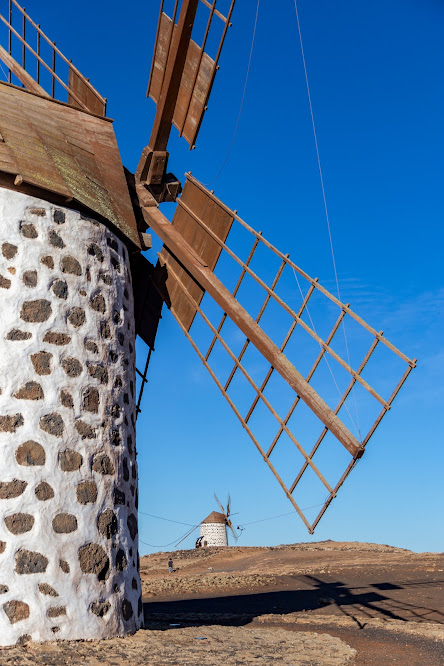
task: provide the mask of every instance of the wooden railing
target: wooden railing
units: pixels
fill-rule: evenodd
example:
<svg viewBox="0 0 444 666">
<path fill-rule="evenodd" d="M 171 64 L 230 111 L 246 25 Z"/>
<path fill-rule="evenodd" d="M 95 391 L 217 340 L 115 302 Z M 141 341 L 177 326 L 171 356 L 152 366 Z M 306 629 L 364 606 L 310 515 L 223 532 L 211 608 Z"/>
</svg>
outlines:
<svg viewBox="0 0 444 666">
<path fill-rule="evenodd" d="M 0 20 L 5 28 L 0 37 L 0 60 L 6 65 L 6 69 L 0 64 L 0 74 L 9 83 L 18 83 L 32 91 L 67 103 L 71 105 L 102 116 L 106 114 L 106 101 L 91 84 L 57 47 L 55 42 L 51 41 L 20 5 L 14 0 L 0 0 L 0 9 L 4 9 L 0 16 Z"/>
</svg>

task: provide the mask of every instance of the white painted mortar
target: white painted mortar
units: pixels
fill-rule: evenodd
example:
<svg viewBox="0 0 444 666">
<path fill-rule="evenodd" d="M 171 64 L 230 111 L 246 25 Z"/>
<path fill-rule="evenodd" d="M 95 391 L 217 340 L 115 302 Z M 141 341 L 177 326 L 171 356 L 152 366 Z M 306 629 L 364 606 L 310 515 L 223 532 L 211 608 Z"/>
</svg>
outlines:
<svg viewBox="0 0 444 666">
<path fill-rule="evenodd" d="M 81 216 L 78 212 L 58 207 L 23 194 L 0 188 L 0 275 L 11 283 L 9 288 L 0 288 L 0 416 L 22 414 L 24 423 L 14 432 L 0 431 L 0 483 L 20 480 L 28 482 L 24 492 L 16 498 L 0 499 L 0 541 L 6 544 L 0 556 L 0 586 L 6 586 L 8 591 L 0 595 L 0 644 L 4 646 L 27 640 L 86 639 L 123 635 L 140 627 L 142 618 L 137 535 L 132 540 L 127 523 L 128 515 L 136 516 L 137 476 L 135 457 L 135 406 L 134 327 L 132 293 L 127 250 L 114 234 L 101 224 Z M 106 580 L 100 581 L 95 573 L 82 573 L 79 561 L 79 548 L 91 543 L 101 545 L 110 563 Z M 16 571 L 16 556 L 20 548 L 39 553 L 48 559 L 46 572 L 21 574 Z M 29 466 L 18 464 L 15 455 L 17 448 L 26 440 L 34 440 L 45 448 L 46 460 L 43 465 Z M 39 323 L 24 322 L 20 315 L 23 301 L 49 300 L 52 312 L 48 319 Z M 18 512 L 34 516 L 34 524 L 29 531 L 15 535 L 6 527 L 5 518 Z M 40 418 L 50 413 L 57 413 L 63 418 L 63 433 L 59 438 L 40 429 Z M 113 510 L 117 520 L 117 533 L 109 538 L 99 532 L 98 516 L 107 509 Z M 70 533 L 55 533 L 51 522 L 58 513 L 72 514 L 77 520 L 77 529 Z M 81 454 L 83 463 L 77 471 L 61 471 L 59 454 L 68 448 Z M 41 400 L 17 399 L 13 395 L 28 381 L 39 382 L 44 394 Z M 79 503 L 76 494 L 78 483 L 91 480 L 97 485 L 97 500 L 86 504 Z M 37 375 L 30 356 L 42 351 L 51 352 L 51 374 Z M 98 452 L 109 455 L 115 474 L 105 475 L 92 471 L 92 458 Z M 87 387 L 98 388 L 100 403 L 97 415 L 84 410 L 82 396 Z M 6 611 L 15 615 L 8 602 L 23 601 L 29 608 L 29 617 L 11 623 Z M 75 258 L 81 265 L 81 275 L 61 273 L 60 262 L 66 255 Z M 68 356 L 80 361 L 82 368 L 79 377 L 68 377 L 60 363 Z M 65 333 L 71 337 L 69 344 L 59 346 L 42 341 L 47 332 Z M 100 363 L 108 370 L 108 381 L 101 383 L 90 375 L 87 365 Z M 74 306 L 85 310 L 86 320 L 78 329 L 71 325 L 67 317 Z M 45 501 L 36 499 L 35 488 L 43 480 L 54 490 L 54 497 Z M 95 429 L 95 437 L 82 439 L 73 425 L 80 419 Z M 68 295 L 66 300 L 57 297 L 50 288 L 57 278 L 68 283 Z M 106 311 L 102 313 L 90 308 L 90 298 L 99 292 L 105 297 Z M 24 286 L 22 278 L 24 271 L 37 271 L 37 287 Z M 30 339 L 21 341 L 5 339 L 13 328 L 33 335 Z M 98 601 L 111 604 L 102 618 L 91 611 L 91 604 Z M 20 230 L 22 222 L 34 225 L 37 238 L 25 238 Z M 116 570 L 115 561 L 119 549 L 124 551 L 128 566 L 122 571 Z M 60 396 L 61 388 L 72 394 L 74 408 L 62 406 Z M 8 260 L 1 251 L 4 242 L 17 246 L 17 254 Z M 53 230 L 64 240 L 65 248 L 53 247 L 48 240 Z M 114 486 L 125 493 L 125 505 L 114 506 Z M 45 596 L 37 587 L 44 582 L 56 590 L 58 597 Z M 103 262 L 87 251 L 92 242 L 101 249 Z M 65 615 L 47 617 L 50 607 L 65 607 Z M 100 335 L 100 322 L 109 324 L 111 336 L 107 339 Z M 85 349 L 85 340 L 93 340 L 98 345 L 98 354 Z M 112 445 L 110 430 L 120 431 L 121 445 Z M 65 214 L 65 223 L 57 224 L 54 220 L 55 210 Z M 52 256 L 54 263 L 53 270 L 41 262 L 43 256 Z M 59 559 L 68 562 L 70 570 L 67 574 L 60 568 Z M 124 462 L 126 457 L 130 478 L 125 481 Z M 121 410 L 119 415 L 112 415 L 111 408 L 118 404 Z M 113 387 L 118 374 L 122 379 L 122 387 Z M 109 286 L 102 281 L 101 275 L 110 275 Z M 127 446 L 128 435 L 132 438 L 132 455 Z M 110 360 L 110 352 L 117 352 L 116 362 Z M 124 333 L 123 344 L 118 341 L 118 333 Z"/>
</svg>

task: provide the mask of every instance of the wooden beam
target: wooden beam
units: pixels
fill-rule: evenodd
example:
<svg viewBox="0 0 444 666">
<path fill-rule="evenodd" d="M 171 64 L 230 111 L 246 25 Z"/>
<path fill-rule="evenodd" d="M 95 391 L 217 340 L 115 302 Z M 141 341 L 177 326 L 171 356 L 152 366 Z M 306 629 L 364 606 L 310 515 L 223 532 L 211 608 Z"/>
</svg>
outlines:
<svg viewBox="0 0 444 666">
<path fill-rule="evenodd" d="M 358 441 L 322 399 L 248 313 L 233 296 L 208 267 L 202 265 L 189 245 L 158 208 L 144 207 L 143 202 L 146 190 L 140 184 L 137 188 L 142 207 L 142 212 L 145 220 L 165 244 L 170 251 L 200 284 L 213 298 L 223 310 L 274 368 L 349 452 L 355 458 L 362 456 L 362 448 Z"/>
<path fill-rule="evenodd" d="M 4 48 L 0 46 L 0 59 L 5 63 L 8 68 L 21 82 L 29 90 L 42 96 L 49 98 L 50 96 L 17 62 Z"/>
<path fill-rule="evenodd" d="M 166 67 L 165 75 L 155 118 L 149 143 L 150 151 L 166 151 L 181 81 L 191 38 L 191 35 L 199 0 L 183 0 L 177 26 L 173 33 L 173 40 Z"/>
</svg>

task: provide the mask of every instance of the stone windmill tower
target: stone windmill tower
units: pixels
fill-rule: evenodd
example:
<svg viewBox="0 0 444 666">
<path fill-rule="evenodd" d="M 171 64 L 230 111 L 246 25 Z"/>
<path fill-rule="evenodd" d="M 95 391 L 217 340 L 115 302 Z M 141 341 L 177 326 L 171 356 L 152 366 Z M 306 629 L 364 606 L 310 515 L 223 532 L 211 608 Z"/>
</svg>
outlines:
<svg viewBox="0 0 444 666">
<path fill-rule="evenodd" d="M 200 532 L 199 545 L 202 547 L 209 547 L 228 546 L 227 528 L 230 529 L 235 541 L 237 541 L 237 536 L 233 529 L 230 517 L 231 513 L 230 507 L 231 503 L 230 496 L 228 496 L 226 510 L 222 505 L 215 494 L 215 498 L 222 512 L 213 511 L 203 520 L 200 526 Z"/>
<path fill-rule="evenodd" d="M 162 306 L 165 302 L 305 525 L 312 532 L 348 475 L 415 364 L 379 333 L 261 236 L 189 173 L 183 188 L 177 178 L 167 172 L 169 134 L 173 124 L 193 148 L 205 112 L 234 5 L 232 0 L 225 16 L 209 0 L 175 0 L 172 18 L 160 12 L 148 92 L 158 107 L 151 134 L 135 175 L 123 169 L 111 121 L 106 116 L 106 101 L 15 1 L 7 0 L 1 19 L 0 58 L 6 79 L 0 86 L 0 645 L 32 640 L 85 639 L 122 635 L 140 628 L 143 614 L 138 566 L 137 507 L 138 502 L 135 425 Z M 366 435 L 358 438 L 345 423 L 344 411 L 356 387 L 378 409 Z M 346 319 L 370 340 L 368 350 L 358 363 L 342 353 L 333 340 Z M 348 379 L 333 401 L 316 382 L 318 370 L 327 356 Z M 325 501 L 315 521 L 309 522 L 299 504 L 298 492 L 308 478 L 314 478 Z M 382 347 L 385 388 L 392 373 L 400 377 L 390 394 L 381 396 L 363 375 Z M 140 377 L 141 391 L 136 396 L 135 339 L 138 334 L 150 349 Z M 234 262 L 238 278 L 228 289 L 214 272 L 220 257 Z M 319 435 L 297 434 L 299 409 L 307 409 L 319 428 Z M 141 253 L 149 247 L 148 227 L 165 243 L 155 266 Z M 302 294 L 299 305 L 288 305 L 279 286 L 290 276 Z M 276 454 L 282 444 L 300 456 L 298 466 L 285 464 L 282 470 Z M 241 297 L 244 284 L 252 281 L 265 298 L 259 306 Z M 193 336 L 195 320 L 211 332 L 211 344 L 204 349 Z M 263 421 L 254 422 L 262 409 L 277 429 L 269 441 L 264 440 Z M 275 401 L 269 390 L 278 379 L 291 396 L 290 402 Z M 253 244 L 246 257 L 230 243 L 239 231 Z M 309 307 L 312 297 L 322 310 L 322 329 L 316 330 Z M 213 57 L 208 54 L 207 37 L 214 26 L 220 31 Z M 164 201 L 177 202 L 172 224 L 159 210 Z M 251 351 L 266 365 L 263 377 L 249 367 Z M 205 309 L 208 298 L 224 313 L 218 323 Z M 206 26 L 198 43 L 191 38 L 196 17 Z M 222 374 L 212 364 L 213 355 L 224 351 Z M 238 330 L 234 346 L 225 332 L 229 322 Z M 297 369 L 300 359 L 292 352 L 304 349 L 303 368 Z M 388 363 L 388 355 L 403 365 L 402 371 Z M 276 265 L 276 276 L 269 281 L 270 267 Z M 295 334 L 306 337 L 292 347 Z M 333 312 L 331 330 L 325 329 Z M 245 411 L 245 396 L 252 399 Z"/>
</svg>

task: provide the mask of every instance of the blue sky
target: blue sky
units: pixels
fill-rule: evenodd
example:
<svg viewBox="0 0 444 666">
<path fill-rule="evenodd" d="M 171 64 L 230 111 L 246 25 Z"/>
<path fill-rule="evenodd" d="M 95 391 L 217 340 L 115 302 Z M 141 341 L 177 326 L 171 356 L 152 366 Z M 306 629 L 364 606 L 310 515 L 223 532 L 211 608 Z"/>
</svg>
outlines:
<svg viewBox="0 0 444 666">
<path fill-rule="evenodd" d="M 298 0 L 301 25 L 342 299 L 419 363 L 358 464 L 311 538 L 295 513 L 247 526 L 251 522 L 292 511 L 289 503 L 167 310 L 160 326 L 138 431 L 141 511 L 195 525 L 215 508 L 213 491 L 223 500 L 230 491 L 236 524 L 246 525 L 239 544 L 264 545 L 323 539 L 373 541 L 419 550 L 443 551 L 443 449 L 442 418 L 444 405 L 443 152 L 444 81 L 442 73 L 444 6 L 439 0 L 397 0 L 357 3 L 352 1 Z M 249 80 L 237 134 L 224 169 L 215 181 L 232 139 L 241 102 L 257 2 L 238 0 L 206 117 L 194 152 L 172 131 L 169 168 L 179 177 L 189 170 L 258 230 L 304 269 L 334 291 L 334 274 L 319 178 L 293 0 L 261 1 Z M 158 2 L 126 4 L 110 0 L 105 14 L 101 3 L 28 0 L 27 11 L 108 100 L 124 164 L 133 171 L 147 142 L 155 112 L 154 103 L 145 97 L 157 21 Z M 140 546 L 143 554 L 182 537 L 187 527 L 140 515 L 140 538 L 156 547 Z M 194 535 L 184 545 L 192 547 Z"/>
</svg>

